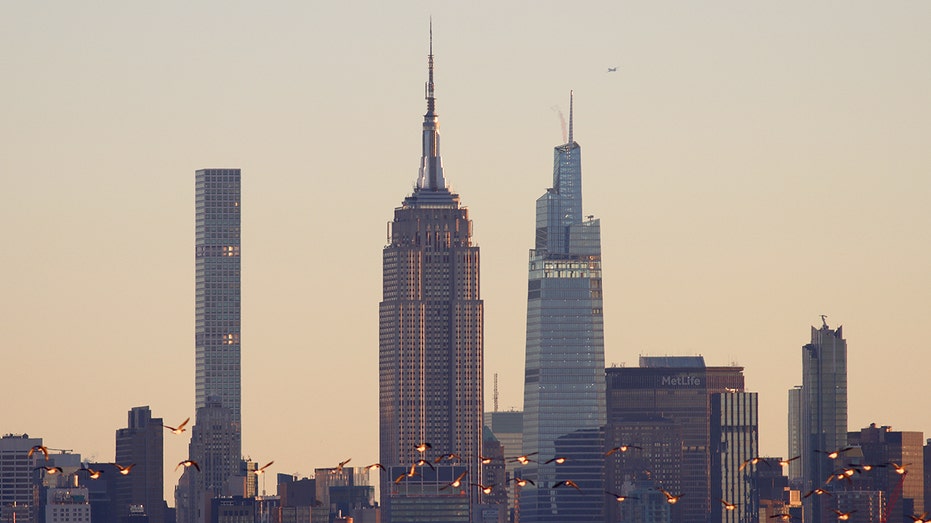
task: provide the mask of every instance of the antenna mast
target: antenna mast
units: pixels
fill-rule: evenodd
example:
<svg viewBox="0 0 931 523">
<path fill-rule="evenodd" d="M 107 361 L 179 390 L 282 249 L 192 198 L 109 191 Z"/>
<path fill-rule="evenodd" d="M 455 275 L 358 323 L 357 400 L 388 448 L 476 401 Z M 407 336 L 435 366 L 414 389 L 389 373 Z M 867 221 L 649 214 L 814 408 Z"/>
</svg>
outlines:
<svg viewBox="0 0 931 523">
<path fill-rule="evenodd" d="M 570 90 L 570 102 L 569 115 L 568 140 L 567 142 L 570 146 L 573 142 L 573 92 L 574 91 Z"/>
<path fill-rule="evenodd" d="M 493 384 L 494 382 L 493 397 L 493 412 L 498 412 L 498 396 L 499 398 L 498 389 L 498 373 L 494 373 L 494 377 Z"/>
</svg>

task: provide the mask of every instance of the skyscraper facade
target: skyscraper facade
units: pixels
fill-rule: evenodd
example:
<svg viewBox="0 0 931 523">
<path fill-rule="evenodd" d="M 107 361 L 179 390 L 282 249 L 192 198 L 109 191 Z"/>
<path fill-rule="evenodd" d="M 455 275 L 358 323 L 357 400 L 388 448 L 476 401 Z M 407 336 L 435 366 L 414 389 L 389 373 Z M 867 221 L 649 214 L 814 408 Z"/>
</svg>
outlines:
<svg viewBox="0 0 931 523">
<path fill-rule="evenodd" d="M 480 464 L 483 418 L 483 305 L 479 291 L 479 248 L 472 243 L 472 223 L 458 196 L 447 188 L 440 153 L 440 135 L 434 95 L 432 33 L 426 90 L 427 110 L 423 122 L 421 163 L 415 189 L 394 212 L 389 228 L 388 244 L 383 251 L 383 298 L 379 307 L 380 334 L 379 349 L 380 461 L 389 471 L 381 476 L 381 501 L 387 521 L 397 523 L 404 521 L 469 521 L 471 506 L 479 500 L 478 490 L 467 485 L 481 482 Z M 407 473 L 415 462 L 452 454 L 457 457 L 441 460 L 435 467 L 417 466 L 415 472 L 396 482 L 397 473 Z M 464 472 L 468 475 L 462 487 L 439 490 Z M 430 448 L 415 448 L 429 442 Z"/>
<path fill-rule="evenodd" d="M 44 441 L 40 438 L 31 438 L 26 434 L 5 434 L 0 439 L 0 521 L 6 522 L 31 523 L 37 521 L 39 514 L 34 498 L 34 479 L 36 466 L 46 466 L 43 452 L 33 452 L 30 457 L 30 449 L 36 446 L 42 446 Z"/>
<path fill-rule="evenodd" d="M 625 424 L 652 416 L 656 416 L 670 420 L 676 425 L 681 435 L 681 454 L 672 459 L 651 451 L 634 450 L 624 453 L 627 466 L 614 466 L 615 470 L 625 474 L 637 473 L 631 467 L 641 464 L 635 458 L 639 455 L 652 455 L 652 459 L 645 464 L 652 478 L 663 482 L 674 476 L 678 483 L 656 485 L 674 495 L 683 494 L 683 498 L 671 507 L 672 523 L 685 523 L 707 521 L 711 510 L 711 396 L 716 393 L 742 393 L 744 389 L 743 367 L 706 367 L 702 356 L 683 356 L 679 357 L 640 357 L 640 367 L 607 368 L 607 414 L 609 425 Z M 652 444 L 651 440 L 639 439 L 631 441 L 609 441 L 607 445 L 631 444 L 646 448 Z M 609 484 L 616 484 L 617 478 L 608 477 Z"/>
<path fill-rule="evenodd" d="M 883 492 L 889 501 L 885 506 L 886 520 L 891 521 L 908 521 L 913 514 L 921 514 L 926 511 L 923 450 L 924 434 L 919 431 L 893 431 L 890 426 L 877 426 L 875 423 L 858 431 L 848 433 L 847 445 L 852 446 L 859 446 L 863 456 L 862 463 L 876 465 L 887 464 L 860 474 L 860 478 L 871 489 Z M 902 467 L 908 473 L 902 473 L 895 465 Z"/>
<path fill-rule="evenodd" d="M 788 457 L 790 458 L 801 455 L 801 428 L 803 396 L 801 386 L 796 386 L 788 390 L 788 417 L 787 421 L 788 433 Z M 788 464 L 788 477 L 791 484 L 797 489 L 801 487 L 802 476 L 802 472 L 800 459 L 795 459 Z"/>
<path fill-rule="evenodd" d="M 711 513 L 710 521 L 725 523 L 752 523 L 759 519 L 759 492 L 754 489 L 754 467 L 749 465 L 753 459 L 759 457 L 758 395 L 754 392 L 729 392 L 713 393 L 710 397 Z"/>
<path fill-rule="evenodd" d="M 116 430 L 116 462 L 124 465 L 135 464 L 131 474 L 124 476 L 113 476 L 115 498 L 111 509 L 115 522 L 129 516 L 130 505 L 142 505 L 151 523 L 164 523 L 167 506 L 164 500 L 164 474 L 163 457 L 164 453 L 163 436 L 164 431 L 162 419 L 153 417 L 149 406 L 133 407 L 129 412 L 127 427 Z"/>
<path fill-rule="evenodd" d="M 582 216 L 581 165 L 580 145 L 573 140 L 571 98 L 568 142 L 554 148 L 553 186 L 536 201 L 536 236 L 534 249 L 530 250 L 525 365 L 523 454 L 536 453 L 537 461 L 526 464 L 521 474 L 536 481 L 536 488 L 522 488 L 520 500 L 520 515 L 523 522 L 552 521 L 588 521 L 603 517 L 603 428 L 605 424 L 605 391 L 602 281 L 599 219 Z M 571 461 L 561 464 L 544 462 L 559 455 L 559 447 L 572 451 Z M 581 489 L 552 489 L 553 485 L 565 480 L 573 480 Z"/>
<path fill-rule="evenodd" d="M 222 493 L 228 478 L 238 473 L 241 454 L 241 263 L 241 169 L 202 169 L 195 172 L 195 397 L 196 421 L 192 429 L 189 458 L 199 463 L 203 474 L 194 474 L 189 467 L 184 472 L 177 494 L 179 523 L 204 522 L 205 500 Z"/>
<path fill-rule="evenodd" d="M 804 488 L 806 492 L 819 487 L 835 468 L 834 462 L 827 454 L 847 446 L 847 346 L 840 326 L 835 330 L 830 329 L 823 317 L 823 325 L 819 328 L 811 326 L 811 342 L 803 346 L 802 357 L 803 382 L 802 387 L 802 415 L 800 431 L 800 451 Z M 828 515 L 823 513 L 822 503 L 812 499 L 820 496 L 811 496 L 804 501 L 806 520 L 810 514 L 814 522 L 825 521 Z"/>
<path fill-rule="evenodd" d="M 196 363 L 195 388 L 195 409 L 206 406 L 210 398 L 214 398 L 231 411 L 236 424 L 241 424 L 240 284 L 241 226 L 241 169 L 201 169 L 195 173 L 196 236 L 195 243 L 196 286 L 195 339 Z"/>
</svg>

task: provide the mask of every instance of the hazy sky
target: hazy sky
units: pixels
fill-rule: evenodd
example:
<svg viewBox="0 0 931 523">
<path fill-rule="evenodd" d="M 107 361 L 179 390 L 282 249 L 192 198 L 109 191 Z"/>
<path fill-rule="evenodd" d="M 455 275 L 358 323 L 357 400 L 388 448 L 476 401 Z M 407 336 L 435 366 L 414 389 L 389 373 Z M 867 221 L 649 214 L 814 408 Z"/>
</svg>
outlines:
<svg viewBox="0 0 931 523">
<path fill-rule="evenodd" d="M 243 452 L 279 472 L 308 474 L 348 458 L 359 467 L 377 460 L 377 315 L 387 220 L 417 179 L 429 16 L 433 17 L 437 93 L 446 177 L 470 210 L 482 258 L 485 340 L 486 406 L 492 408 L 492 375 L 499 373 L 500 409 L 521 408 L 528 249 L 533 245 L 534 201 L 552 182 L 552 148 L 564 141 L 557 110 L 567 113 L 570 88 L 575 91 L 575 138 L 582 146 L 584 212 L 602 218 L 607 363 L 636 366 L 639 355 L 703 355 L 708 365 L 742 364 L 749 390 L 760 392 L 762 452 L 786 455 L 786 390 L 801 382 L 801 348 L 824 313 L 832 327 L 843 325 L 849 348 L 849 426 L 854 430 L 873 422 L 931 434 L 931 410 L 923 408 L 931 345 L 925 333 L 931 313 L 931 1 L 637 2 L 474 1 L 470 2 L 121 2 L 7 2 L 1 7 L 0 176 L 5 202 L 0 208 L 0 336 L 4 397 L 0 404 L 0 433 L 26 433 L 100 461 L 113 460 L 115 434 L 132 406 L 148 405 L 170 425 L 194 415 L 194 169 L 209 167 L 243 168 Z M 166 484 L 176 483 L 174 464 L 186 457 L 187 438 L 166 434 Z"/>
</svg>

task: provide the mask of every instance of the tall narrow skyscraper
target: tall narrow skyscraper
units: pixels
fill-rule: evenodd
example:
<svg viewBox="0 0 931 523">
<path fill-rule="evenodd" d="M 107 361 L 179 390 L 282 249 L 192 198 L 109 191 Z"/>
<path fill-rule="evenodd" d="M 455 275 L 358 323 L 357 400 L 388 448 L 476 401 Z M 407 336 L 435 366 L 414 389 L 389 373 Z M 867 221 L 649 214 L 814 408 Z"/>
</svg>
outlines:
<svg viewBox="0 0 931 523">
<path fill-rule="evenodd" d="M 196 172 L 195 199 L 196 238 L 195 243 L 196 285 L 195 339 L 196 361 L 195 390 L 195 409 L 204 408 L 213 397 L 224 407 L 231 410 L 236 424 L 241 424 L 240 311 L 240 257 L 241 169 L 203 169 Z"/>
<path fill-rule="evenodd" d="M 229 476 L 238 474 L 241 457 L 241 356 L 240 348 L 241 306 L 240 240 L 241 230 L 241 169 L 202 169 L 195 172 L 195 266 L 196 270 L 195 299 L 195 394 L 196 421 L 192 429 L 189 457 L 200 464 L 201 473 L 194 473 L 191 468 L 186 468 L 176 495 L 179 523 L 203 523 L 205 500 L 223 493 Z"/>
<path fill-rule="evenodd" d="M 480 463 L 483 417 L 483 304 L 479 292 L 479 248 L 471 243 L 472 224 L 467 209 L 461 206 L 459 197 L 447 188 L 441 160 L 439 126 L 435 108 L 432 30 L 426 90 L 427 110 L 423 121 L 422 156 L 416 187 L 395 211 L 389 226 L 388 244 L 383 251 L 383 300 L 379 306 L 380 329 L 379 349 L 380 371 L 380 462 L 389 470 L 381 475 L 381 501 L 388 522 L 397 523 L 405 521 L 453 522 L 468 521 L 470 509 L 478 499 L 478 491 L 467 484 L 481 482 Z M 434 467 L 415 467 L 416 474 L 393 481 L 418 461 L 453 454 L 459 458 L 443 460 Z M 460 486 L 439 490 L 467 470 L 467 477 Z M 427 442 L 432 447 L 421 452 L 414 447 Z"/>
<path fill-rule="evenodd" d="M 530 252 L 525 367 L 523 453 L 537 453 L 538 462 L 530 462 L 521 473 L 537 482 L 535 488 L 524 487 L 520 495 L 520 517 L 522 522 L 555 521 L 600 521 L 603 509 L 603 427 L 605 423 L 605 381 L 601 260 L 600 245 L 600 221 L 590 216 L 583 220 L 582 209 L 580 145 L 573 140 L 573 114 L 571 97 L 568 143 L 555 147 L 553 185 L 536 203 L 536 244 Z M 570 488 L 552 489 L 553 484 L 570 479 L 580 486 L 581 490 Z M 571 456 L 571 460 L 563 464 L 542 462 L 561 455 Z"/>
<path fill-rule="evenodd" d="M 822 316 L 823 324 L 821 328 L 811 327 L 811 342 L 803 346 L 802 357 L 803 383 L 801 391 L 802 397 L 802 410 L 800 444 L 804 487 L 806 491 L 819 487 L 836 466 L 827 454 L 847 446 L 847 346 L 842 334 L 842 326 L 832 331 Z M 826 521 L 828 516 L 822 513 L 822 504 L 813 499 L 817 495 L 806 499 L 805 510 L 807 520 L 818 522 Z"/>
</svg>

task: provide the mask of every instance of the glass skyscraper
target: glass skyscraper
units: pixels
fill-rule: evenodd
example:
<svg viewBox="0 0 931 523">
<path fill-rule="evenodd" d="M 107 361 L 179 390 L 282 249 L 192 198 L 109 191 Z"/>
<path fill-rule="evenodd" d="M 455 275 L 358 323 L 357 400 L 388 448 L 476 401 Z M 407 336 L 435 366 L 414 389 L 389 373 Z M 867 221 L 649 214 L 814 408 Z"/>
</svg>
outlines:
<svg viewBox="0 0 931 523">
<path fill-rule="evenodd" d="M 469 483 L 482 483 L 480 463 L 483 422 L 483 305 L 479 291 L 479 248 L 471 243 L 472 224 L 467 210 L 446 185 L 440 154 L 439 126 L 434 96 L 432 40 L 428 62 L 427 105 L 422 134 L 422 156 L 416 188 L 393 213 L 387 246 L 383 249 L 383 298 L 379 307 L 380 330 L 379 349 L 380 462 L 388 469 L 381 476 L 381 499 L 385 520 L 394 523 L 419 521 L 435 523 L 468 522 L 480 491 Z M 435 461 L 441 459 L 432 466 L 413 466 L 419 460 Z M 460 486 L 449 485 L 465 472 Z M 431 448 L 416 450 L 421 443 L 429 443 Z"/>
<path fill-rule="evenodd" d="M 842 334 L 842 326 L 832 331 L 822 317 L 823 323 L 821 328 L 811 327 L 811 342 L 803 346 L 802 359 L 803 382 L 802 386 L 801 451 L 801 461 L 805 492 L 820 487 L 836 467 L 834 462 L 827 454 L 847 446 L 847 346 Z M 822 504 L 812 499 L 820 496 L 811 496 L 805 500 L 806 521 L 810 513 L 815 522 L 825 521 L 828 514 L 822 514 Z"/>
<path fill-rule="evenodd" d="M 536 246 L 530 251 L 526 343 L 523 436 L 522 453 L 534 455 L 519 473 L 536 482 L 536 487 L 526 486 L 521 489 L 519 502 L 521 522 L 554 521 L 599 521 L 603 513 L 603 428 L 605 424 L 605 381 L 600 230 L 600 222 L 590 216 L 583 219 L 582 208 L 580 145 L 573 140 L 571 98 L 568 142 L 554 148 L 553 186 L 536 202 Z M 567 480 L 573 481 L 580 489 L 554 485 Z M 569 458 L 564 464 L 544 462 L 561 456 Z"/>
</svg>

